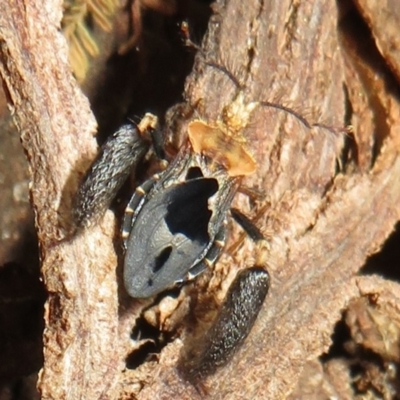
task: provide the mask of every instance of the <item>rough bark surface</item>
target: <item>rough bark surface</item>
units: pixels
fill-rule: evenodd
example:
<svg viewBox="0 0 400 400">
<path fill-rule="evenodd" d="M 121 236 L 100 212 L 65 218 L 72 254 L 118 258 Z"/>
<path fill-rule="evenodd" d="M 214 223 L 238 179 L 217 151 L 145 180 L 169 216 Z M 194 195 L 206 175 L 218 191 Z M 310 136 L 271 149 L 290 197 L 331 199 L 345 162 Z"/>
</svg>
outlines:
<svg viewBox="0 0 400 400">
<path fill-rule="evenodd" d="M 32 181 L 31 197 L 36 215 L 36 223 L 41 251 L 42 271 L 48 294 L 45 312 L 44 354 L 45 362 L 38 382 L 43 399 L 65 399 L 114 397 L 121 360 L 114 346 L 118 331 L 118 300 L 115 273 L 116 258 L 110 238 L 113 225 L 111 220 L 107 220 L 108 235 L 103 232 L 104 227 L 99 227 L 89 236 L 83 235 L 76 241 L 56 244 L 63 236 L 63 228 L 67 227 L 68 209 L 72 193 L 76 192 L 76 183 L 90 157 L 95 155 L 96 145 L 93 135 L 96 126 L 87 101 L 72 78 L 68 62 L 66 43 L 59 30 L 63 2 L 2 2 L 0 7 L 1 43 L 1 72 L 15 117 L 15 121 L 21 134 L 21 141 L 29 161 Z"/>
<path fill-rule="evenodd" d="M 117 291 L 116 257 L 113 242 L 115 226 L 112 214 L 108 213 L 100 226 L 84 232 L 72 241 L 62 241 L 68 224 L 70 202 L 80 177 L 95 153 L 95 122 L 87 102 L 71 76 L 68 64 L 66 43 L 58 29 L 61 17 L 61 1 L 8 1 L 0 4 L 0 71 L 30 165 L 32 183 L 31 192 L 42 257 L 42 271 L 48 294 L 45 312 L 44 365 L 39 378 L 39 388 L 43 399 L 105 399 L 126 398 L 151 399 L 194 399 L 206 396 L 213 399 L 302 398 L 310 387 L 301 372 L 312 370 L 318 376 L 320 370 L 315 360 L 330 349 L 332 333 L 344 310 L 359 297 L 373 295 L 387 316 L 398 315 L 398 283 L 374 276 L 356 277 L 370 255 L 379 250 L 399 219 L 400 207 L 400 142 L 400 106 L 397 98 L 398 82 L 388 71 L 382 57 L 372 42 L 360 43 L 346 18 L 352 11 L 340 15 L 337 2 L 330 0 L 315 2 L 266 2 L 233 0 L 215 3 L 203 49 L 187 82 L 184 97 L 196 110 L 197 117 L 209 122 L 217 121 L 237 93 L 237 88 L 226 74 L 205 64 L 204 59 L 225 66 L 239 81 L 246 100 L 280 103 L 303 115 L 310 122 L 335 128 L 314 127 L 310 130 L 291 114 L 274 108 L 257 107 L 243 133 L 258 164 L 257 172 L 244 182 L 247 187 L 257 189 L 262 195 L 253 202 L 240 194 L 234 204 L 255 220 L 270 241 L 269 271 L 272 279 L 272 287 L 254 328 L 243 346 L 230 363 L 205 381 L 202 393 L 179 377 L 175 368 L 182 342 L 176 340 L 163 349 L 157 362 L 148 363 L 137 370 L 124 369 L 133 317 L 138 311 L 135 303 L 127 303 Z M 236 251 L 227 251 L 218 264 L 210 281 L 200 280 L 196 286 L 200 293 L 217 291 L 216 298 L 221 297 L 238 269 L 251 265 L 253 246 L 246 238 Z M 321 391 L 321 396 L 341 390 L 344 399 L 351 390 L 336 385 L 334 374 L 346 377 L 343 366 L 337 364 L 330 367 L 319 381 L 330 382 L 329 390 Z M 230 246 L 240 240 L 240 231 L 231 223 Z M 355 132 L 350 136 L 339 129 L 351 121 Z M 399 66 L 394 55 L 389 63 L 396 76 Z M 183 343 L 190 338 L 182 327 Z M 391 49 L 378 45 L 384 55 Z M 360 45 L 369 48 L 368 59 Z"/>
</svg>

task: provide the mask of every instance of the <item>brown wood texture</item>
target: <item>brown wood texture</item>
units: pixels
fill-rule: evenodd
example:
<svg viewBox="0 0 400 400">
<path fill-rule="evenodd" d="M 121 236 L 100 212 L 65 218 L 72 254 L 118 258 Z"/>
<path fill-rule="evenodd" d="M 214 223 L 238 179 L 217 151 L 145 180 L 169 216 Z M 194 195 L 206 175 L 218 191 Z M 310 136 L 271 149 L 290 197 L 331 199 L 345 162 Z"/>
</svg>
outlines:
<svg viewBox="0 0 400 400">
<path fill-rule="evenodd" d="M 112 221 L 108 220 L 108 235 L 100 227 L 92 234 L 89 243 L 86 235 L 71 243 L 55 245 L 62 236 L 67 222 L 71 194 L 75 192 L 77 179 L 81 176 L 89 158 L 95 155 L 96 145 L 93 135 L 96 125 L 87 100 L 82 94 L 72 77 L 68 63 L 66 43 L 59 29 L 61 14 L 61 2 L 3 2 L 1 6 L 1 72 L 18 128 L 21 133 L 21 141 L 29 161 L 32 180 L 31 197 L 36 216 L 36 223 L 41 251 L 42 271 L 48 294 L 45 310 L 44 356 L 45 362 L 40 378 L 40 387 L 42 398 L 57 399 L 100 398 L 104 395 L 109 396 L 117 384 L 120 358 L 114 346 L 118 331 L 118 301 L 115 274 L 116 259 L 111 240 Z"/>
<path fill-rule="evenodd" d="M 243 346 L 230 363 L 204 382 L 204 391 L 200 392 L 179 377 L 175 368 L 182 344 L 178 339 L 163 349 L 157 361 L 136 370 L 124 370 L 124 359 L 129 349 L 129 335 L 133 318 L 138 312 L 136 305 L 119 313 L 125 305 L 117 290 L 114 217 L 110 211 L 100 225 L 83 233 L 71 242 L 60 241 L 68 224 L 70 202 L 79 180 L 96 151 L 94 135 L 96 125 L 88 104 L 70 74 L 66 44 L 59 30 L 61 1 L 9 1 L 0 4 L 0 71 L 30 165 L 32 183 L 31 192 L 41 250 L 43 276 L 49 295 L 45 310 L 44 365 L 39 378 L 39 388 L 43 399 L 109 399 L 124 398 L 153 399 L 226 399 L 301 398 L 308 389 L 302 387 L 301 374 L 330 348 L 333 328 L 353 299 L 376 293 L 378 305 L 397 316 L 398 283 L 376 277 L 356 277 L 369 256 L 379 250 L 399 219 L 400 203 L 399 160 L 400 108 L 396 93 L 398 83 L 385 66 L 384 59 L 370 41 L 360 37 L 349 19 L 352 11 L 339 9 L 336 1 L 302 2 L 265 2 L 232 0 L 215 4 L 203 48 L 186 83 L 185 98 L 196 110 L 197 117 L 209 122 L 218 120 L 237 94 L 237 89 L 227 75 L 205 64 L 203 59 L 226 66 L 240 82 L 245 102 L 268 101 L 282 104 L 305 116 L 309 122 L 335 128 L 306 127 L 292 115 L 274 108 L 256 107 L 243 133 L 258 164 L 256 173 L 245 180 L 245 185 L 262 193 L 254 202 L 240 194 L 234 204 L 254 219 L 268 238 L 270 246 L 269 265 L 272 287 L 254 328 Z M 232 224 L 228 249 L 217 265 L 211 281 L 199 280 L 198 293 L 217 291 L 220 298 L 238 269 L 252 264 L 253 245 L 246 239 L 236 252 L 228 251 L 239 238 L 240 230 Z M 351 121 L 354 134 L 344 133 L 341 128 Z M 190 338 L 182 327 L 183 343 Z"/>
</svg>

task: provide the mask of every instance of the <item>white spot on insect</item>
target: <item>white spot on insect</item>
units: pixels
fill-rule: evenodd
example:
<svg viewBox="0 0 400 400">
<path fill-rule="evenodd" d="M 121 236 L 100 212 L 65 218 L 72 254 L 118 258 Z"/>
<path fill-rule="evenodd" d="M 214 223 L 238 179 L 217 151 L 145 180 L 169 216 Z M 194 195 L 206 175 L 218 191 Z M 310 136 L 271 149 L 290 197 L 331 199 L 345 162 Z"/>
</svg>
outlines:
<svg viewBox="0 0 400 400">
<path fill-rule="evenodd" d="M 142 196 L 146 194 L 146 191 L 140 186 L 138 186 L 135 190 L 135 192 Z"/>
<path fill-rule="evenodd" d="M 215 240 L 214 243 L 215 245 L 221 248 L 223 248 L 225 245 L 225 241 L 219 240 Z"/>
<path fill-rule="evenodd" d="M 211 268 L 213 266 L 213 262 L 206 258 L 203 259 L 205 260 L 203 260 L 205 264 L 206 264 L 208 268 Z"/>
</svg>

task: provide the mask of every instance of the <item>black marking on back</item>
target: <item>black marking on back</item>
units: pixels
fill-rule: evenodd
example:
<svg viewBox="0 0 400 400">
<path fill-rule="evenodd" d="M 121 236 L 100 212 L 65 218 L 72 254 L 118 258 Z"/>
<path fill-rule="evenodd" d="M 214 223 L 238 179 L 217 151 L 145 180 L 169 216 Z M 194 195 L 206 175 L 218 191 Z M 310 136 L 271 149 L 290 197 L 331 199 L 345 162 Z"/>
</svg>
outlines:
<svg viewBox="0 0 400 400">
<path fill-rule="evenodd" d="M 218 184 L 217 179 L 205 178 L 192 180 L 177 188 L 171 196 L 170 203 L 167 208 L 168 211 L 165 218 L 166 223 L 169 229 L 172 234 L 181 233 L 191 240 L 197 240 L 200 242 L 205 242 L 209 240 L 208 227 L 212 212 L 208 207 L 208 201 L 218 190 Z"/>
</svg>

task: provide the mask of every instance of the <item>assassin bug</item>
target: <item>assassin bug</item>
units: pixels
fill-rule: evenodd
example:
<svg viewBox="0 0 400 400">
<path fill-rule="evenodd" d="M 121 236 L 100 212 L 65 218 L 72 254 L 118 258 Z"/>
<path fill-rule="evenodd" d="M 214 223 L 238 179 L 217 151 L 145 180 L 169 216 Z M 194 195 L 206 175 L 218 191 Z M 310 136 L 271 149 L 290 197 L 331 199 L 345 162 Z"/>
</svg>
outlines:
<svg viewBox="0 0 400 400">
<path fill-rule="evenodd" d="M 124 283 L 129 296 L 136 298 L 148 298 L 196 277 L 212 265 L 221 253 L 225 240 L 225 221 L 243 177 L 252 174 L 256 169 L 256 162 L 247 150 L 245 141 L 241 134 L 255 108 L 259 106 L 273 107 L 291 114 L 308 128 L 313 127 L 305 119 L 289 108 L 267 102 L 246 103 L 240 91 L 241 87 L 231 74 L 227 73 L 237 87 L 239 92 L 234 102 L 224 110 L 222 119 L 211 123 L 196 118 L 186 124 L 187 137 L 178 153 L 166 170 L 154 176 L 137 187 L 127 207 L 122 227 L 125 252 L 124 263 Z M 265 261 L 261 256 L 254 266 L 238 274 L 229 290 L 220 312 L 212 326 L 201 342 L 203 346 L 195 351 L 191 361 L 187 363 L 187 357 L 182 357 L 180 368 L 187 379 L 195 381 L 215 371 L 217 367 L 225 363 L 247 336 L 257 316 L 269 288 L 269 277 L 265 267 Z M 75 217 L 78 226 L 89 226 L 107 209 L 115 193 L 126 179 L 132 169 L 146 154 L 157 131 L 157 122 L 153 116 L 147 115 L 138 126 L 128 125 L 123 127 L 106 142 L 99 156 L 87 174 L 78 192 L 75 209 Z M 261 234 L 255 232 L 249 220 L 232 213 L 253 240 L 261 243 L 264 239 Z M 223 69 L 212 63 L 207 63 L 211 67 Z"/>
<path fill-rule="evenodd" d="M 160 175 L 156 175 L 141 186 L 137 188 L 127 208 L 123 228 L 126 252 L 125 257 L 124 280 L 127 291 L 133 298 L 146 298 L 159 293 L 172 285 L 192 279 L 213 264 L 224 246 L 225 238 L 225 218 L 238 187 L 240 176 L 253 172 L 255 167 L 254 161 L 243 149 L 240 144 L 227 139 L 219 129 L 211 127 L 199 120 L 190 122 L 187 129 L 190 143 L 184 145 L 168 169 Z M 217 149 L 230 146 L 229 152 L 218 154 Z"/>
<path fill-rule="evenodd" d="M 241 142 L 232 137 L 218 124 L 212 126 L 200 120 L 193 120 L 187 125 L 188 140 L 166 170 L 154 176 L 137 187 L 126 209 L 122 230 L 125 251 L 124 270 L 124 283 L 129 296 L 136 298 L 148 298 L 197 276 L 214 263 L 223 249 L 225 241 L 225 221 L 242 177 L 254 172 L 256 164 Z M 153 116 L 147 115 L 138 126 L 130 125 L 124 126 L 106 142 L 79 189 L 74 210 L 77 227 L 87 226 L 96 221 L 109 205 L 114 194 L 126 179 L 132 167 L 148 150 L 150 141 L 148 137 L 156 128 L 157 123 Z M 197 364 L 184 369 L 188 372 L 183 374 L 187 379 L 193 381 L 213 371 L 225 362 L 249 333 L 269 288 L 269 277 L 263 266 L 257 266 L 238 274 L 222 307 L 221 316 L 215 323 L 207 340 L 212 344 L 209 353 L 196 356 Z M 249 223 L 239 222 L 255 241 L 262 240 L 262 235 L 252 235 Z"/>
<path fill-rule="evenodd" d="M 200 120 L 193 120 L 187 125 L 188 140 L 165 171 L 155 175 L 137 188 L 127 207 L 122 229 L 125 251 L 124 282 L 129 296 L 136 298 L 149 298 L 179 283 L 192 279 L 214 263 L 223 248 L 225 239 L 225 220 L 233 198 L 240 184 L 241 178 L 254 172 L 256 164 L 241 142 L 224 130 L 222 125 L 210 125 Z M 147 115 L 137 127 L 131 125 L 123 127 L 106 142 L 98 158 L 88 172 L 78 192 L 75 209 L 75 218 L 78 225 L 90 225 L 109 205 L 114 194 L 126 179 L 131 169 L 144 155 L 150 146 L 146 135 L 155 131 L 157 123 L 154 116 Z"/>
</svg>

